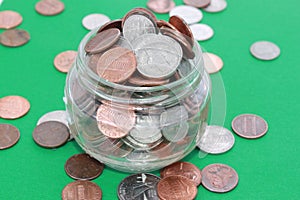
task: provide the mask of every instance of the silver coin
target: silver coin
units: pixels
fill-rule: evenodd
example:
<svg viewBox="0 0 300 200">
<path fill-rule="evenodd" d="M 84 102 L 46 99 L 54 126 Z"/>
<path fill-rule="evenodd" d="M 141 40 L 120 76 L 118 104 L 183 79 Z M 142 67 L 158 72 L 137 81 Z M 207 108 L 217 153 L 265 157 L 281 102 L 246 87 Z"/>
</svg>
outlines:
<svg viewBox="0 0 300 200">
<path fill-rule="evenodd" d="M 69 127 L 68 122 L 68 115 L 66 111 L 64 110 L 55 110 L 57 111 L 52 111 L 45 114 L 41 117 L 39 119 L 37 123 L 37 125 L 38 125 L 44 122 L 51 121 L 55 121 L 60 122 L 67 126 L 68 127 Z"/>
<path fill-rule="evenodd" d="M 160 138 L 156 141 L 152 143 L 143 143 L 134 139 L 134 138 L 129 135 L 125 136 L 127 137 L 122 138 L 122 141 L 127 145 L 132 148 L 136 150 L 146 150 L 148 151 L 154 148 L 160 144 L 163 140 L 163 139 L 160 135 Z"/>
<path fill-rule="evenodd" d="M 137 70 L 144 76 L 148 78 L 159 79 L 164 79 L 169 77 L 173 75 L 176 71 L 181 61 L 183 53 L 182 49 L 178 42 L 171 38 L 167 36 L 154 34 L 145 34 L 136 39 L 132 44 L 134 50 L 136 55 L 137 61 Z"/>
<path fill-rule="evenodd" d="M 157 161 L 159 158 L 156 156 L 152 154 L 151 154 L 146 150 L 138 150 L 136 149 L 129 153 L 125 158 L 129 161 L 134 162 L 136 162 L 135 164 L 137 167 L 140 163 L 138 162 L 141 162 L 143 166 L 145 163 L 146 162 L 153 161 Z"/>
<path fill-rule="evenodd" d="M 119 40 L 115 43 L 115 46 L 118 46 L 131 50 L 133 49 L 131 44 L 125 37 L 121 36 L 120 36 Z"/>
<path fill-rule="evenodd" d="M 186 77 L 192 70 L 193 69 L 191 64 L 189 60 L 185 59 L 182 59 L 180 65 L 178 66 L 178 70 L 177 68 L 179 74 L 181 78 L 184 77 Z"/>
<path fill-rule="evenodd" d="M 255 57 L 262 60 L 272 60 L 276 58 L 280 55 L 280 48 L 275 44 L 271 42 L 267 41 L 258 41 L 251 45 L 250 50 L 251 54 Z"/>
<path fill-rule="evenodd" d="M 156 24 L 155 24 L 148 18 L 142 15 L 135 14 L 128 17 L 125 21 L 123 27 L 123 36 L 131 43 L 137 38 L 142 35 L 145 34 L 153 33 L 157 33 L 157 29 Z"/>
<path fill-rule="evenodd" d="M 118 187 L 118 198 L 121 200 L 159 200 L 159 199 L 156 188 L 157 184 L 160 180 L 161 178 L 153 174 L 144 173 L 140 173 L 138 174 L 134 174 L 129 176 L 122 180 Z"/>
<path fill-rule="evenodd" d="M 188 113 L 184 106 L 175 106 L 173 107 L 168 109 L 161 114 L 160 119 L 160 124 L 162 128 L 165 127 L 172 125 L 178 124 L 187 120 L 188 118 Z"/>
<path fill-rule="evenodd" d="M 224 10 L 227 6 L 227 1 L 225 0 L 211 0 L 211 3 L 205 8 L 203 8 L 204 11 L 209 12 L 215 13 L 216 12 L 220 12 Z"/>
<path fill-rule="evenodd" d="M 194 38 L 198 41 L 204 41 L 210 39 L 212 36 L 213 38 L 214 33 L 213 29 L 209 26 L 205 24 L 192 24 L 194 25 L 190 25 L 190 28 L 193 34 Z"/>
<path fill-rule="evenodd" d="M 232 148 L 234 144 L 235 140 L 235 139 L 232 133 L 227 129 L 223 127 L 219 126 L 207 126 L 205 132 L 197 145 L 200 149 L 201 150 L 207 153 L 216 154 L 218 154 L 226 152 Z"/>
<path fill-rule="evenodd" d="M 176 142 L 180 141 L 185 138 L 188 132 L 189 126 L 187 122 L 183 122 L 178 124 L 168 126 L 163 128 L 162 131 L 163 135 L 168 141 L 172 142 Z"/>
<path fill-rule="evenodd" d="M 82 19 L 82 25 L 88 30 L 93 30 L 93 29 L 101 27 L 101 26 L 110 21 L 110 18 L 107 16 L 103 14 L 93 13 L 95 14 L 90 14 L 86 16 Z"/>
<path fill-rule="evenodd" d="M 181 6 L 177 6 L 172 9 L 169 14 L 170 17 L 176 15 L 180 17 L 188 24 L 193 24 L 201 21 L 203 17 L 202 11 L 194 7 L 186 5 L 179 5 Z"/>
</svg>

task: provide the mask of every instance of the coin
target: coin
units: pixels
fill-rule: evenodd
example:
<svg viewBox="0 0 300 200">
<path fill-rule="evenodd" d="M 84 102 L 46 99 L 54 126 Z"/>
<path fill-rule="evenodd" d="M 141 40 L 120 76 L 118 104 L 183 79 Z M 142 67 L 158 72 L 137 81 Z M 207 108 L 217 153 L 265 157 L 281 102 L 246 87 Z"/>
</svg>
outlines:
<svg viewBox="0 0 300 200">
<path fill-rule="evenodd" d="M 88 53 L 94 54 L 95 53 L 99 53 L 107 49 L 113 45 L 119 40 L 121 33 L 119 29 L 115 28 L 112 28 L 102 31 L 94 36 L 91 40 L 89 40 L 85 46 L 85 51 Z"/>
<path fill-rule="evenodd" d="M 227 129 L 223 127 L 219 126 L 207 126 L 205 132 L 202 136 L 198 144 L 197 145 L 200 149 L 201 150 L 207 153 L 216 154 L 224 153 L 225 152 L 229 150 L 233 147 L 235 140 L 233 134 Z"/>
<path fill-rule="evenodd" d="M 161 200 L 168 200 L 172 199 L 185 200 L 192 200 L 196 197 L 197 193 L 197 188 L 194 182 L 188 178 L 184 177 L 185 176 L 171 175 L 173 176 L 168 176 L 160 180 L 157 185 L 157 193 Z"/>
<path fill-rule="evenodd" d="M 104 53 L 103 54 L 99 59 L 97 65 L 97 74 L 102 78 L 111 82 L 118 83 L 122 82 L 128 79 L 134 72 L 136 70 L 137 64 L 136 58 L 133 52 L 125 48 L 121 47 L 116 47 L 111 49 L 110 49 Z"/>
<path fill-rule="evenodd" d="M 64 3 L 58 0 L 41 0 L 35 4 L 35 9 L 39 14 L 47 16 L 51 16 L 56 15 L 62 12 L 63 12 L 64 8 Z"/>
<path fill-rule="evenodd" d="M 259 116 L 252 114 L 241 114 L 233 119 L 232 124 L 232 128 L 234 132 L 240 136 L 245 138 L 252 139 L 258 138 L 264 136 L 268 130 L 268 125 L 266 121 L 262 118 Z"/>
<path fill-rule="evenodd" d="M 153 11 L 157 13 L 167 13 L 175 7 L 175 2 L 172 0 L 148 0 L 147 5 L 148 8 Z"/>
<path fill-rule="evenodd" d="M 19 96 L 7 96 L 0 99 L 0 118 L 9 119 L 14 119 L 19 118 L 23 116 L 28 112 L 30 108 L 30 104 L 28 100 L 23 97 Z"/>
<path fill-rule="evenodd" d="M 137 199 L 135 200 L 142 199 L 155 200 L 159 200 L 156 189 L 157 183 L 158 183 L 160 179 L 161 178 L 153 174 L 145 173 L 137 173 L 139 174 L 134 174 L 126 177 L 122 180 L 118 187 L 118 198 L 121 200 Z"/>
<path fill-rule="evenodd" d="M 213 37 L 214 33 L 213 29 L 209 26 L 205 24 L 194 24 L 190 25 L 190 28 L 194 37 L 197 41 L 204 41 L 209 39 Z"/>
<path fill-rule="evenodd" d="M 122 19 L 119 19 L 115 20 L 109 21 L 102 25 L 97 32 L 98 33 L 102 32 L 103 31 L 108 29 L 115 28 L 120 29 L 118 30 L 122 31 Z"/>
<path fill-rule="evenodd" d="M 169 15 L 170 17 L 176 15 L 180 17 L 188 24 L 193 24 L 201 21 L 203 17 L 202 11 L 194 7 L 185 5 L 179 5 L 181 6 L 177 6 L 170 11 Z"/>
<path fill-rule="evenodd" d="M 221 70 L 223 66 L 223 62 L 221 58 L 215 54 L 206 52 L 205 52 L 202 54 L 204 62 L 204 67 L 206 71 L 210 74 L 215 73 Z"/>
<path fill-rule="evenodd" d="M 64 110 L 54 110 L 56 111 L 52 111 L 45 114 L 41 117 L 39 119 L 37 123 L 37 125 L 38 125 L 44 122 L 51 121 L 55 121 L 63 123 L 64 125 L 68 127 L 67 112 Z"/>
<path fill-rule="evenodd" d="M 89 156 L 88 154 L 82 153 L 83 154 L 78 154 L 74 155 L 67 160 L 65 164 L 65 170 L 68 176 L 69 176 L 74 179 L 79 180 L 92 180 L 96 178 L 101 175 L 102 171 L 103 173 L 104 166 L 102 163 L 95 159 Z"/>
<path fill-rule="evenodd" d="M 250 50 L 251 54 L 256 58 L 262 60 L 272 60 L 276 58 L 280 55 L 280 48 L 275 44 L 271 42 L 267 41 L 258 41 L 251 45 Z"/>
<path fill-rule="evenodd" d="M 185 4 L 191 6 L 199 8 L 204 8 L 208 6 L 211 2 L 211 0 L 183 0 Z"/>
<path fill-rule="evenodd" d="M 177 16 L 171 16 L 169 19 L 170 24 L 171 24 L 180 32 L 184 35 L 186 39 L 190 42 L 191 46 L 195 45 L 194 44 L 194 37 L 192 32 L 189 26 L 188 25 L 181 17 Z"/>
<path fill-rule="evenodd" d="M 20 133 L 19 129 L 12 125 L 8 124 L 0 124 L 0 150 L 6 149 L 11 147 L 17 143 L 20 137 Z"/>
<path fill-rule="evenodd" d="M 122 27 L 124 27 L 124 24 L 128 17 L 132 16 L 133 15 L 141 15 L 146 17 L 153 23 L 155 23 L 157 20 L 156 16 L 149 10 L 145 8 L 140 7 L 136 7 L 138 8 L 135 8 L 126 13 L 127 14 L 123 17 L 122 22 Z"/>
<path fill-rule="evenodd" d="M 204 11 L 213 13 L 218 12 L 220 12 L 224 10 L 225 8 L 226 10 L 227 5 L 227 1 L 225 0 L 211 0 L 210 4 L 207 7 L 203 8 Z"/>
<path fill-rule="evenodd" d="M 72 182 L 65 186 L 62 192 L 62 200 L 80 200 L 84 199 L 95 200 L 101 200 L 102 198 L 102 192 L 100 188 L 97 184 L 90 181 L 77 180 L 79 181 Z"/>
<path fill-rule="evenodd" d="M 82 19 L 82 25 L 88 30 L 93 30 L 93 29 L 101 27 L 101 26 L 110 21 L 110 18 L 104 14 L 94 13 L 95 14 L 90 14 L 86 16 Z"/>
<path fill-rule="evenodd" d="M 7 30 L 0 35 L 0 43 L 5 46 L 12 47 L 16 47 L 21 46 L 25 44 L 30 40 L 30 36 L 28 32 L 24 30 L 18 29 L 9 29 L 11 30 Z"/>
<path fill-rule="evenodd" d="M 137 86 L 145 87 L 150 86 L 156 86 L 163 85 L 169 83 L 170 79 L 149 79 L 142 77 L 143 76 L 138 74 L 136 75 L 131 76 L 128 80 L 128 82 Z"/>
<path fill-rule="evenodd" d="M 10 29 L 15 27 L 21 24 L 23 20 L 22 16 L 17 12 L 9 10 L 5 10 L 0 12 L 0 29 Z"/>
<path fill-rule="evenodd" d="M 73 65 L 77 55 L 77 52 L 75 51 L 70 50 L 62 52 L 57 55 L 56 56 L 54 60 L 54 65 L 57 70 L 64 73 L 67 73 Z"/>
<path fill-rule="evenodd" d="M 184 106 L 174 106 L 174 107 L 167 109 L 162 114 L 161 112 L 160 121 L 161 127 L 165 127 L 171 125 L 178 124 L 178 123 L 186 121 L 188 118 L 188 114 Z"/>
<path fill-rule="evenodd" d="M 213 164 L 206 166 L 202 171 L 202 185 L 207 189 L 213 192 L 224 193 L 232 190 L 237 186 L 238 182 L 238 175 L 236 171 L 232 168 L 227 165 L 223 164 Z"/>
<path fill-rule="evenodd" d="M 177 122 L 177 124 L 170 125 L 163 128 L 162 131 L 163 135 L 165 138 L 167 140 L 171 142 L 178 142 L 182 140 L 186 137 L 187 133 L 188 133 L 189 127 L 188 123 L 185 121 L 183 122 Z"/>
<path fill-rule="evenodd" d="M 59 122 L 53 121 L 49 121 L 40 124 L 36 126 L 32 134 L 34 141 L 39 145 L 46 148 L 54 148 L 59 147 L 65 144 L 68 140 L 70 136 L 69 131 L 69 129 L 63 124 Z"/>
<path fill-rule="evenodd" d="M 168 176 L 177 175 L 183 176 L 193 181 L 196 186 L 200 185 L 201 181 L 201 172 L 199 168 L 193 164 L 189 162 L 184 162 L 178 161 L 180 162 L 176 162 L 162 169 L 160 173 L 161 178 L 164 178 Z"/>
</svg>

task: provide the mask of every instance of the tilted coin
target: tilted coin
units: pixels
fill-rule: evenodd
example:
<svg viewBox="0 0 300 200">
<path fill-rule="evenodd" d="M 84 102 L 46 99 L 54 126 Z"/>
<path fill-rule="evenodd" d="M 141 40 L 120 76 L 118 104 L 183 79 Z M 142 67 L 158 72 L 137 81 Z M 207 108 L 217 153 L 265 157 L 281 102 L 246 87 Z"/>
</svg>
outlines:
<svg viewBox="0 0 300 200">
<path fill-rule="evenodd" d="M 44 122 L 51 121 L 55 121 L 60 122 L 67 126 L 68 128 L 69 124 L 68 126 L 67 112 L 64 110 L 54 110 L 56 111 L 52 111 L 45 114 L 41 117 L 39 119 L 37 123 L 37 125 L 38 125 Z"/>
<path fill-rule="evenodd" d="M 70 50 L 59 53 L 54 59 L 54 65 L 57 70 L 64 73 L 67 73 L 70 69 L 74 63 L 75 59 L 76 59 L 77 53 L 76 51 L 75 51 Z"/>
<path fill-rule="evenodd" d="M 115 19 L 117 20 L 112 20 L 107 22 L 101 26 L 97 32 L 98 33 L 103 32 L 101 31 L 107 30 L 112 28 L 116 28 L 120 30 L 122 33 L 122 19 Z"/>
<path fill-rule="evenodd" d="M 0 118 L 9 119 L 14 119 L 19 118 L 23 116 L 28 112 L 30 108 L 30 104 L 28 100 L 23 97 L 19 96 L 6 96 L 0 99 Z"/>
<path fill-rule="evenodd" d="M 280 55 L 280 48 L 275 44 L 271 42 L 267 41 L 258 41 L 251 45 L 250 50 L 251 54 L 256 58 L 262 60 L 272 60 L 276 58 Z"/>
<path fill-rule="evenodd" d="M 175 2 L 172 0 L 148 0 L 147 5 L 148 8 L 154 12 L 159 13 L 167 13 L 175 7 Z"/>
<path fill-rule="evenodd" d="M 224 10 L 225 8 L 226 10 L 227 5 L 227 1 L 225 0 L 211 0 L 210 4 L 206 7 L 203 10 L 207 12 L 215 13 L 216 12 L 220 12 Z"/>
<path fill-rule="evenodd" d="M 54 148 L 59 147 L 65 144 L 68 140 L 70 136 L 69 130 L 68 127 L 63 124 L 59 122 L 53 121 L 49 121 L 40 124 L 36 126 L 32 134 L 34 141 L 39 145 L 46 148 Z"/>
<path fill-rule="evenodd" d="M 67 160 L 64 167 L 67 174 L 68 175 L 72 178 L 78 180 L 91 180 L 96 178 L 101 175 L 102 171 L 103 173 L 104 166 L 103 164 L 89 155 L 84 153 L 80 154 L 78 154 L 74 155 Z"/>
<path fill-rule="evenodd" d="M 64 3 L 59 0 L 42 0 L 38 2 L 37 2 L 35 6 L 35 9 L 39 14 L 47 16 L 51 16 L 59 14 L 64 11 Z"/>
<path fill-rule="evenodd" d="M 80 180 L 72 182 L 65 186 L 62 192 L 62 200 L 80 200 L 84 199 L 89 200 L 101 200 L 102 198 L 102 191 L 100 187 L 97 184 L 90 181 L 87 181 Z"/>
<path fill-rule="evenodd" d="M 16 47 L 21 46 L 25 44 L 30 40 L 30 36 L 28 32 L 24 30 L 18 29 L 9 29 L 11 30 L 7 30 L 0 35 L 0 43 L 5 46 L 12 47 Z"/>
<path fill-rule="evenodd" d="M 156 16 L 149 10 L 145 8 L 140 7 L 136 7 L 138 8 L 135 8 L 126 13 L 126 14 L 122 19 L 122 27 L 124 27 L 124 24 L 127 19 L 128 18 L 133 15 L 141 15 L 146 17 L 153 23 L 155 23 L 157 20 Z"/>
<path fill-rule="evenodd" d="M 86 16 L 82 19 L 82 25 L 88 30 L 93 30 L 93 29 L 101 27 L 101 26 L 110 21 L 110 18 L 104 14 L 94 13 L 95 14 L 90 14 Z"/>
<path fill-rule="evenodd" d="M 171 24 L 180 32 L 181 32 L 190 43 L 192 47 L 194 44 L 194 37 L 192 32 L 190 28 L 186 22 L 180 17 L 175 15 L 176 16 L 171 16 L 169 19 L 170 24 Z"/>
<path fill-rule="evenodd" d="M 204 67 L 206 71 L 210 74 L 215 73 L 221 70 L 223 66 L 223 62 L 221 58 L 215 54 L 206 52 L 205 52 L 202 54 L 204 62 Z"/>
<path fill-rule="evenodd" d="M 6 149 L 11 147 L 17 143 L 20 137 L 20 133 L 19 129 L 12 125 L 8 124 L 0 124 L 0 150 Z"/>
<path fill-rule="evenodd" d="M 188 132 L 189 128 L 189 126 L 187 122 L 185 121 L 181 122 L 177 122 L 177 124 L 173 124 L 168 126 L 163 127 L 162 131 L 164 138 L 171 142 L 177 142 L 183 140 L 186 136 Z"/>
<path fill-rule="evenodd" d="M 261 117 L 254 114 L 243 114 L 239 115 L 232 120 L 232 128 L 234 132 L 240 136 L 245 138 L 252 139 L 258 138 L 263 136 L 267 133 L 268 129 L 268 125 L 266 121 Z"/>
<path fill-rule="evenodd" d="M 206 166 L 202 171 L 202 185 L 207 189 L 214 192 L 223 193 L 233 190 L 237 185 L 238 183 L 238 175 L 236 171 L 234 169 L 227 165 L 223 164 L 213 164 Z"/>
<path fill-rule="evenodd" d="M 209 26 L 205 24 L 193 24 L 189 26 L 191 27 L 190 28 L 193 34 L 194 38 L 198 41 L 204 41 L 209 39 L 213 37 L 214 33 L 213 29 Z"/>
<path fill-rule="evenodd" d="M 184 0 L 184 3 L 187 5 L 199 8 L 204 8 L 208 6 L 211 2 L 211 0 Z"/>
<path fill-rule="evenodd" d="M 137 173 L 139 174 L 135 174 L 128 176 L 122 180 L 118 187 L 118 198 L 121 200 L 126 200 L 133 199 L 140 200 L 144 199 L 153 200 L 159 200 L 157 193 L 156 187 L 158 182 L 160 181 L 160 177 L 157 176 L 153 174 L 145 173 Z"/>
<path fill-rule="evenodd" d="M 22 16 L 17 12 L 9 10 L 5 10 L 0 12 L 0 29 L 10 29 L 15 27 L 21 24 L 23 20 Z"/>
<path fill-rule="evenodd" d="M 187 24 L 191 24 L 196 23 L 201 21 L 203 17 L 202 11 L 194 7 L 185 5 L 179 5 L 181 6 L 177 6 L 170 11 L 169 15 L 170 17 L 176 15 L 182 18 Z"/>
<path fill-rule="evenodd" d="M 224 153 L 225 152 L 229 150 L 233 147 L 235 140 L 233 134 L 227 129 L 223 127 L 219 126 L 207 126 L 205 132 L 202 136 L 198 144 L 197 145 L 200 149 L 201 150 L 207 153 L 216 154 Z"/>
</svg>

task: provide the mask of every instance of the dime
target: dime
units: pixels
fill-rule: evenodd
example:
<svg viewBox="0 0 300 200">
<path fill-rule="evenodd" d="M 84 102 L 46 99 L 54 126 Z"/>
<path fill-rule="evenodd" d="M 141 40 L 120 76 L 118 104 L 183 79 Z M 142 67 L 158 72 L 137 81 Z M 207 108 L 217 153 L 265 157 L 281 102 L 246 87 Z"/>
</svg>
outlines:
<svg viewBox="0 0 300 200">
<path fill-rule="evenodd" d="M 203 10 L 207 12 L 215 13 L 216 12 L 220 12 L 224 10 L 227 6 L 227 1 L 225 0 L 211 0 L 210 4 L 205 8 Z"/>
<path fill-rule="evenodd" d="M 74 155 L 67 160 L 65 164 L 65 170 L 67 174 L 68 175 L 72 178 L 78 180 L 91 180 L 97 178 L 103 172 L 104 166 L 102 163 L 95 159 L 91 157 L 87 154 L 83 153 L 84 154 L 78 154 Z"/>
<path fill-rule="evenodd" d="M 53 121 L 49 121 L 40 124 L 37 126 L 35 128 L 32 135 L 35 142 L 39 145 L 46 148 L 54 148 L 59 147 L 65 144 L 68 140 L 70 136 L 68 127 L 63 124 L 59 122 Z"/>
<path fill-rule="evenodd" d="M 110 18 L 107 16 L 103 14 L 93 13 L 95 14 L 90 14 L 86 16 L 82 19 L 82 25 L 88 30 L 93 30 L 93 29 L 101 27 L 101 26 L 110 21 Z"/>
<path fill-rule="evenodd" d="M 23 20 L 22 16 L 17 12 L 9 10 L 5 10 L 7 11 L 1 11 L 0 14 L 0 29 L 10 29 L 15 27 L 21 24 Z"/>
<path fill-rule="evenodd" d="M 148 0 L 147 5 L 148 8 L 153 11 L 157 13 L 167 13 L 175 7 L 175 2 L 172 0 Z"/>
<path fill-rule="evenodd" d="M 233 190 L 236 187 L 238 183 L 238 175 L 236 171 L 232 168 L 224 164 L 213 164 L 206 166 L 202 171 L 202 185 L 207 189 L 214 192 L 223 193 Z"/>
<path fill-rule="evenodd" d="M 223 66 L 223 62 L 221 58 L 215 54 L 206 52 L 202 54 L 204 62 L 204 67 L 206 71 L 210 74 L 215 73 L 221 70 Z"/>
<path fill-rule="evenodd" d="M 7 30 L 0 35 L 0 43 L 5 46 L 12 47 L 16 47 L 21 46 L 25 44 L 30 40 L 30 36 L 28 32 L 24 30 L 18 29 L 9 29 L 11 30 Z"/>
<path fill-rule="evenodd" d="M 0 124 L 0 150 L 6 149 L 11 147 L 17 143 L 20 137 L 20 133 L 19 129 L 12 125 L 8 124 Z"/>
<path fill-rule="evenodd" d="M 250 50 L 251 54 L 256 58 L 262 60 L 272 60 L 276 58 L 280 55 L 280 48 L 275 44 L 271 42 L 267 41 L 258 41 L 251 45 Z"/>
<path fill-rule="evenodd" d="M 35 9 L 39 14 L 47 16 L 51 16 L 59 14 L 59 13 L 63 12 L 64 8 L 64 3 L 58 0 L 40 0 L 42 1 L 37 2 L 35 6 Z"/>
<path fill-rule="evenodd" d="M 102 192 L 99 186 L 96 184 L 92 182 L 88 181 L 79 180 L 71 183 L 70 183 L 66 186 L 65 187 L 62 192 L 62 200 L 80 200 L 84 199 L 95 200 L 101 200 L 102 198 Z"/>
<path fill-rule="evenodd" d="M 195 45 L 194 44 L 194 37 L 192 32 L 189 26 L 188 25 L 181 17 L 177 16 L 171 16 L 169 19 L 170 24 L 171 24 L 180 32 L 184 35 L 186 39 L 190 42 L 191 46 Z"/>
<path fill-rule="evenodd" d="M 189 126 L 187 122 L 185 121 L 183 122 L 177 122 L 177 124 L 170 125 L 163 128 L 162 131 L 163 135 L 168 141 L 173 142 L 177 142 L 183 140 L 186 136 L 188 132 L 189 128 Z"/>
<path fill-rule="evenodd" d="M 207 126 L 205 132 L 197 145 L 200 149 L 201 150 L 207 153 L 216 154 L 224 153 L 225 152 L 229 150 L 233 147 L 235 140 L 233 134 L 227 129 L 223 127 L 217 126 Z"/>
<path fill-rule="evenodd" d="M 103 31 L 108 29 L 115 28 L 120 29 L 118 30 L 122 31 L 122 19 L 119 19 L 115 20 L 109 21 L 102 25 L 97 32 L 98 33 L 102 32 Z"/>
<path fill-rule="evenodd" d="M 136 200 L 142 199 L 155 200 L 159 200 L 157 193 L 156 187 L 158 182 L 160 181 L 160 177 L 157 176 L 153 174 L 145 173 L 137 173 L 139 174 L 135 174 L 128 176 L 122 180 L 118 187 L 118 198 L 121 200 L 137 199 Z"/>
<path fill-rule="evenodd" d="M 177 6 L 170 11 L 169 15 L 170 17 L 176 15 L 180 17 L 188 24 L 193 24 L 201 21 L 203 17 L 203 16 L 202 12 L 198 9 L 194 7 L 185 5 L 179 5 L 181 6 Z"/>
<path fill-rule="evenodd" d="M 191 27 L 190 28 L 193 34 L 194 38 L 198 41 L 204 41 L 209 39 L 213 37 L 214 33 L 213 29 L 209 26 L 205 24 L 193 24 L 189 26 Z"/>
<path fill-rule="evenodd" d="M 151 86 L 156 86 L 163 85 L 169 83 L 169 80 L 171 79 L 149 79 L 145 78 L 138 74 L 137 75 L 131 76 L 128 80 L 129 83 L 139 86 L 144 87 L 142 86 L 146 87 Z"/>
<path fill-rule="evenodd" d="M 57 111 L 52 111 L 45 114 L 41 117 L 39 119 L 37 123 L 37 125 L 38 125 L 44 122 L 51 121 L 55 121 L 63 123 L 64 125 L 68 127 L 69 125 L 68 126 L 67 112 L 64 110 L 55 110 Z"/>
<path fill-rule="evenodd" d="M 258 138 L 264 136 L 268 130 L 268 125 L 266 121 L 262 118 L 259 116 L 252 114 L 241 114 L 233 119 L 232 124 L 232 128 L 234 132 L 240 136 L 245 138 L 252 139 Z"/>
<path fill-rule="evenodd" d="M 9 119 L 14 119 L 19 118 L 23 116 L 28 112 L 30 108 L 30 104 L 28 100 L 23 97 L 19 96 L 7 96 L 0 99 L 0 118 Z"/>
<path fill-rule="evenodd" d="M 89 40 L 85 46 L 85 51 L 88 53 L 94 54 L 95 53 L 99 53 L 107 49 L 113 45 L 119 40 L 121 33 L 119 29 L 115 28 L 111 28 L 103 31 L 97 34 L 90 40 Z"/>
<path fill-rule="evenodd" d="M 173 176 L 168 176 L 160 180 L 157 185 L 157 192 L 160 199 L 163 200 L 177 199 L 180 200 L 192 200 L 196 197 L 197 193 L 197 188 L 194 182 L 188 178 L 184 177 L 185 176 L 171 175 Z"/>
<path fill-rule="evenodd" d="M 204 8 L 208 6 L 211 2 L 211 0 L 183 0 L 185 4 L 191 6 L 199 8 Z"/>
<path fill-rule="evenodd" d="M 54 60 L 54 65 L 57 70 L 64 73 L 67 73 L 73 65 L 77 55 L 77 52 L 75 51 L 70 50 L 62 52 L 57 55 L 56 56 Z"/>
</svg>

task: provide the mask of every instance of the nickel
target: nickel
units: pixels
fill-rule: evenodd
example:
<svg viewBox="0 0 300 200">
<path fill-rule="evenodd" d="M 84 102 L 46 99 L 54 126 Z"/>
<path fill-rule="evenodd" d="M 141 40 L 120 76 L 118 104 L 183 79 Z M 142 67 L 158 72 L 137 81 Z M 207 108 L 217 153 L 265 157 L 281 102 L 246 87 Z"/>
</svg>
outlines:
<svg viewBox="0 0 300 200">
<path fill-rule="evenodd" d="M 11 147 L 17 143 L 20 137 L 20 133 L 19 129 L 12 125 L 8 124 L 0 124 L 0 150 L 6 149 Z"/>
<path fill-rule="evenodd" d="M 251 45 L 250 50 L 251 54 L 256 58 L 262 60 L 272 60 L 278 57 L 279 57 L 280 53 L 280 48 L 275 44 L 271 42 L 267 41 L 258 41 Z"/>
<path fill-rule="evenodd" d="M 209 39 L 213 37 L 214 33 L 213 29 L 209 26 L 205 24 L 193 24 L 189 26 L 191 27 L 190 28 L 194 37 L 195 40 L 200 41 L 204 41 Z"/>
<path fill-rule="evenodd" d="M 107 16 L 103 14 L 93 13 L 95 14 L 90 14 L 86 16 L 82 19 L 82 25 L 88 30 L 93 30 L 93 29 L 101 27 L 101 26 L 110 21 L 110 18 Z"/>
</svg>

